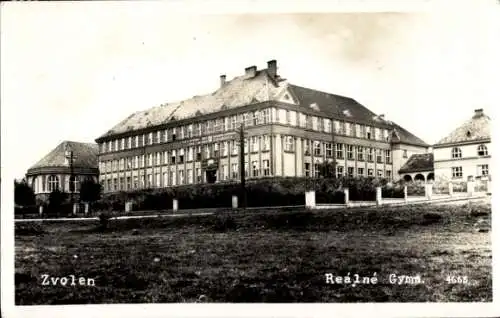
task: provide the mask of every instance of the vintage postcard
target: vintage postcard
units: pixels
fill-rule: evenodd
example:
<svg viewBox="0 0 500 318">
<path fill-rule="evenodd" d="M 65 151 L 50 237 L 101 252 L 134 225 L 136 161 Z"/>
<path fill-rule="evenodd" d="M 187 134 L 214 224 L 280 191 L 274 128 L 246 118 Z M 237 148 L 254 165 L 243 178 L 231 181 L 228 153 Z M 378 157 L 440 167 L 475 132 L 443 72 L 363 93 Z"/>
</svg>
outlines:
<svg viewBox="0 0 500 318">
<path fill-rule="evenodd" d="M 2 317 L 73 316 L 134 317 L 141 316 L 226 317 L 393 316 L 496 316 L 495 287 L 493 194 L 496 167 L 494 140 L 498 84 L 498 13 L 500 5 L 497 1 L 384 1 L 185 1 L 95 2 L 1 2 L 2 205 Z"/>
</svg>

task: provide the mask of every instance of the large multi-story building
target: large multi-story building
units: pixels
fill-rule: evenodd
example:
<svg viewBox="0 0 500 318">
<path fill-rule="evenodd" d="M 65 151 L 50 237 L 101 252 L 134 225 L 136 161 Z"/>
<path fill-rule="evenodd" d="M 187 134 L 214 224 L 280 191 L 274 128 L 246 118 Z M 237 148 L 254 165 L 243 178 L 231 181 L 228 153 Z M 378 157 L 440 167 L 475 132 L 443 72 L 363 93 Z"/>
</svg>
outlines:
<svg viewBox="0 0 500 318">
<path fill-rule="evenodd" d="M 243 124 L 245 133 L 244 153 L 245 173 L 249 179 L 272 176 L 319 176 L 322 162 L 333 162 L 337 176 L 367 176 L 399 178 L 397 171 L 413 153 L 426 153 L 428 145 L 420 139 L 401 127 L 372 112 L 353 99 L 291 84 L 277 73 L 277 62 L 273 60 L 267 63 L 267 69 L 258 70 L 255 66 L 246 68 L 244 74 L 227 82 L 225 74 L 220 76 L 220 87 L 212 94 L 193 97 L 183 101 L 166 104 L 132 114 L 95 141 L 99 144 L 99 158 L 100 180 L 106 192 L 152 187 L 165 187 L 186 184 L 212 183 L 239 179 L 239 143 L 238 130 Z"/>
<path fill-rule="evenodd" d="M 98 169 L 98 148 L 96 144 L 85 143 L 69 141 L 64 141 L 29 169 L 26 174 L 26 179 L 29 185 L 32 187 L 37 198 L 41 200 L 46 200 L 51 192 L 57 189 L 63 192 L 72 193 L 78 196 L 81 182 L 86 179 L 90 178 L 97 182 L 99 172 Z"/>
<path fill-rule="evenodd" d="M 453 131 L 447 136 L 434 145 L 434 170 L 436 178 L 448 180 L 464 181 L 468 180 L 485 179 L 490 179 L 491 144 L 490 123 L 490 118 L 484 114 L 483 109 L 476 109 L 473 117 Z"/>
</svg>

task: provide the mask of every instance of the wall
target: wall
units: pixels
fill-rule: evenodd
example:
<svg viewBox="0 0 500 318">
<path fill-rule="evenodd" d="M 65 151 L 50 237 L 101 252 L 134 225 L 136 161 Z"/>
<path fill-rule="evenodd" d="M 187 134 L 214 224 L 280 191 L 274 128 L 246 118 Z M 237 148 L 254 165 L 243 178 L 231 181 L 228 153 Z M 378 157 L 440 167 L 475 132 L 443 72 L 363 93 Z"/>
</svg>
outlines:
<svg viewBox="0 0 500 318">
<path fill-rule="evenodd" d="M 476 177 L 481 176 L 481 172 L 478 169 L 478 165 L 488 165 L 490 170 L 489 174 L 491 175 L 491 148 L 490 143 L 483 143 L 488 148 L 488 155 L 480 157 L 478 154 L 477 150 L 480 143 L 472 144 L 452 146 L 434 149 L 434 167 L 436 178 L 451 179 L 465 181 L 470 176 Z M 452 178 L 452 167 L 462 167 L 462 178 Z M 462 150 L 462 158 L 452 158 L 452 150 L 455 146 Z"/>
</svg>

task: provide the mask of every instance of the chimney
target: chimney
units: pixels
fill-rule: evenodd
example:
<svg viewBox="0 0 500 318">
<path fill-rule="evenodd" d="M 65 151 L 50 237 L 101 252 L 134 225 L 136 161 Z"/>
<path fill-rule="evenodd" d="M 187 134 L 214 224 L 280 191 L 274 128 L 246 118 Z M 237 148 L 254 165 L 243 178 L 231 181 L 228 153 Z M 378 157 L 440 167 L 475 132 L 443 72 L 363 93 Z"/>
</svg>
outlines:
<svg viewBox="0 0 500 318">
<path fill-rule="evenodd" d="M 484 114 L 482 107 L 481 109 L 475 109 L 474 111 L 475 113 L 473 117 L 474 118 L 482 117 Z"/>
<path fill-rule="evenodd" d="M 246 74 L 247 78 L 250 78 L 255 77 L 257 69 L 256 66 L 251 66 L 246 68 L 245 69 L 245 76 Z"/>
<path fill-rule="evenodd" d="M 267 66 L 268 74 L 269 74 L 271 78 L 275 79 L 277 76 L 277 61 L 275 60 L 271 60 L 267 62 Z"/>
<path fill-rule="evenodd" d="M 222 87 L 226 82 L 226 75 L 224 74 L 225 75 L 220 75 L 220 86 Z"/>
<path fill-rule="evenodd" d="M 380 114 L 379 117 L 381 120 L 385 120 L 385 114 Z"/>
</svg>

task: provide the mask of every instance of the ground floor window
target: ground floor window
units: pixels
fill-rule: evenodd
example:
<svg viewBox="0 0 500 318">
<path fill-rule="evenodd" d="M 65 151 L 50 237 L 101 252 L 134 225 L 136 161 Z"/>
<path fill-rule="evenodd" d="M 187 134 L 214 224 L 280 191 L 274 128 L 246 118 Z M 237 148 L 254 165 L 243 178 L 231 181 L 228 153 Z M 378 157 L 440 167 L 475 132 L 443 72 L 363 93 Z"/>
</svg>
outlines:
<svg viewBox="0 0 500 318">
<path fill-rule="evenodd" d="M 269 176 L 270 174 L 270 161 L 268 160 L 263 160 L 263 172 L 264 176 Z"/>
<path fill-rule="evenodd" d="M 337 178 L 339 178 L 343 177 L 344 173 L 344 167 L 342 166 L 337 166 L 336 171 L 337 169 Z"/>
<path fill-rule="evenodd" d="M 56 190 L 60 188 L 59 179 L 57 176 L 51 175 L 48 178 L 48 191 L 51 192 Z"/>
<path fill-rule="evenodd" d="M 347 171 L 349 177 L 353 177 L 354 175 L 354 167 L 349 167 L 348 166 Z"/>
<path fill-rule="evenodd" d="M 304 175 L 307 177 L 311 176 L 310 175 L 310 163 L 305 163 L 304 166 Z"/>
<path fill-rule="evenodd" d="M 374 173 L 373 169 L 368 169 L 368 176 L 373 176 L 374 174 Z"/>
<path fill-rule="evenodd" d="M 360 176 L 364 176 L 364 168 L 358 168 L 357 171 L 357 175 Z"/>
</svg>

